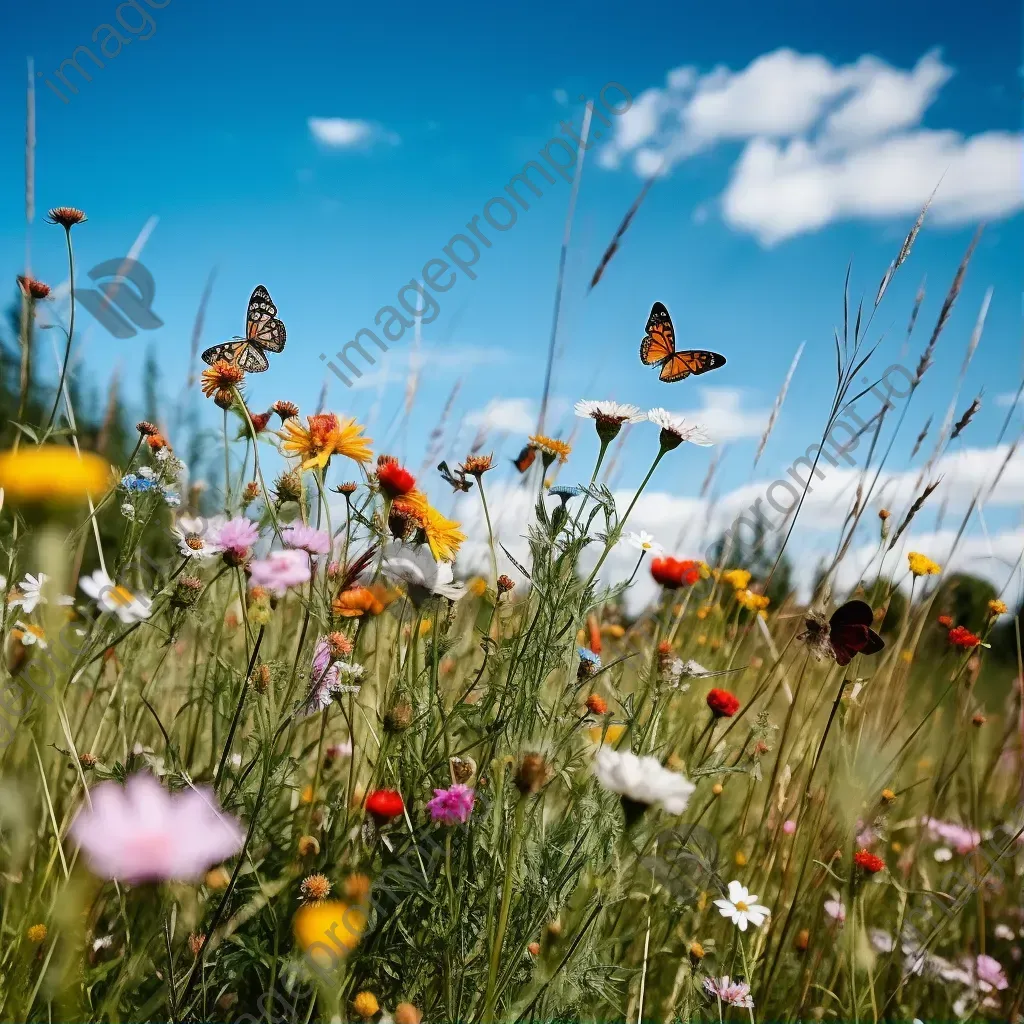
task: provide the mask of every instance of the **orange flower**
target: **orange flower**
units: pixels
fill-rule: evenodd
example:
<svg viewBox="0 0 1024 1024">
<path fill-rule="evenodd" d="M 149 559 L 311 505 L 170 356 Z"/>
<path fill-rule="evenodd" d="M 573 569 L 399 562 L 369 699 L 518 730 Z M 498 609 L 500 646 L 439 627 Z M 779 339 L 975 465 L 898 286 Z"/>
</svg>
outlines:
<svg viewBox="0 0 1024 1024">
<path fill-rule="evenodd" d="M 47 222 L 53 224 L 59 224 L 69 231 L 71 227 L 87 220 L 85 213 L 81 210 L 73 207 L 62 206 L 48 210 Z"/>
<path fill-rule="evenodd" d="M 206 397 L 213 397 L 218 391 L 229 391 L 233 388 L 241 385 L 244 379 L 244 372 L 241 368 L 225 359 L 218 359 L 208 368 L 202 371 L 201 378 L 201 390 Z"/>
<path fill-rule="evenodd" d="M 332 603 L 333 614 L 338 617 L 360 617 L 364 615 L 378 615 L 382 613 L 386 606 L 390 602 L 391 596 L 384 588 L 376 585 L 368 587 L 356 587 L 343 591 L 336 596 Z"/>
<path fill-rule="evenodd" d="M 326 467 L 332 455 L 337 454 L 348 457 L 359 463 L 369 462 L 372 456 L 370 446 L 371 440 L 361 435 L 364 428 L 352 418 L 342 422 L 335 413 L 324 413 L 307 417 L 308 427 L 304 427 L 293 417 L 285 421 L 282 447 L 286 453 L 302 457 L 301 469 L 307 469 L 316 466 L 322 469 Z"/>
</svg>

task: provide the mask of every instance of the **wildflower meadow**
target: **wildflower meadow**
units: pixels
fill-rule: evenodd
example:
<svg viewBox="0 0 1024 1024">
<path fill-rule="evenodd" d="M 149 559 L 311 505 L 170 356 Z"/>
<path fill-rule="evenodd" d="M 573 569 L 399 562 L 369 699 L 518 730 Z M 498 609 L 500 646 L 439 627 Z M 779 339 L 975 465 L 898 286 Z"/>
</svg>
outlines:
<svg viewBox="0 0 1024 1024">
<path fill-rule="evenodd" d="M 0 539 L 2 686 L 0 725 L 0 1019 L 14 1021 L 430 1022 L 1017 1021 L 1024 1019 L 1024 768 L 1019 557 L 1004 588 L 946 566 L 999 478 L 976 480 L 945 550 L 917 550 L 915 527 L 935 510 L 936 462 L 977 428 L 967 403 L 914 448 L 920 483 L 909 498 L 883 499 L 878 482 L 896 437 L 914 433 L 924 410 L 906 411 L 943 348 L 973 248 L 907 334 L 911 383 L 865 420 L 845 519 L 809 590 L 794 581 L 792 547 L 807 523 L 802 504 L 823 474 L 812 459 L 778 528 L 747 521 L 683 550 L 638 528 L 634 510 L 652 481 L 681 479 L 712 438 L 701 423 L 638 405 L 582 394 L 561 427 L 515 438 L 516 460 L 494 456 L 486 432 L 463 450 L 441 450 L 426 471 L 395 455 L 337 400 L 307 408 L 276 392 L 275 371 L 296 347 L 267 287 L 251 292 L 245 337 L 215 345 L 191 383 L 208 426 L 199 450 L 161 402 L 136 424 L 117 403 L 94 410 L 80 389 L 74 289 L 65 318 L 43 335 L 39 315 L 53 301 L 48 284 L 21 274 L 14 328 L 3 347 Z M 808 342 L 834 349 L 835 374 L 817 448 L 884 368 L 879 322 L 912 313 L 886 308 L 890 283 L 915 262 L 923 212 L 862 301 L 836 271 L 837 335 Z M 79 208 L 54 206 L 40 244 L 65 249 L 73 279 L 75 244 L 96 222 Z M 623 499 L 606 476 L 627 434 L 646 454 L 641 483 Z M 855 532 L 877 548 L 853 586 L 839 581 Z M 36 370 L 56 336 L 59 378 Z M 1004 472 L 1020 463 L 1008 413 Z M 501 513 L 513 493 L 527 512 L 510 523 Z M 784 389 L 766 431 L 787 416 Z M 630 602 L 641 580 L 654 599 Z M 625 553 L 632 572 L 609 571 Z"/>
</svg>

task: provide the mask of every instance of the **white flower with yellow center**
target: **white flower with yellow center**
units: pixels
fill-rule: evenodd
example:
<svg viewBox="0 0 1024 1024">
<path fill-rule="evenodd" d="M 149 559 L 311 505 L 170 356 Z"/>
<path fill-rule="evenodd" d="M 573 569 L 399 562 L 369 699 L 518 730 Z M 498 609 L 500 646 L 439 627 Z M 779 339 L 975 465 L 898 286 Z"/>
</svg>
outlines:
<svg viewBox="0 0 1024 1024">
<path fill-rule="evenodd" d="M 746 931 L 748 922 L 759 928 L 770 914 L 770 909 L 757 903 L 758 896 L 750 894 L 747 888 L 738 881 L 733 879 L 728 886 L 728 898 L 715 900 L 715 904 L 719 909 L 722 916 L 732 920 L 741 931 Z"/>
<path fill-rule="evenodd" d="M 204 560 L 219 555 L 223 549 L 216 543 L 216 538 L 225 520 L 220 516 L 207 520 L 201 517 L 191 517 L 183 516 L 178 519 L 173 528 L 173 532 L 177 536 L 179 552 L 185 557 Z"/>
<path fill-rule="evenodd" d="M 97 570 L 91 575 L 81 579 L 79 585 L 86 594 L 96 600 L 102 611 L 115 613 L 122 623 L 131 624 L 147 618 L 151 615 L 151 601 L 147 598 L 140 598 L 124 587 L 116 584 L 103 570 Z"/>
<path fill-rule="evenodd" d="M 43 650 L 48 649 L 44 631 L 39 625 L 28 624 L 18 621 L 11 632 L 12 637 L 26 647 L 37 646 Z"/>
<path fill-rule="evenodd" d="M 630 532 L 625 535 L 624 540 L 631 546 L 644 553 L 651 553 L 655 554 L 661 551 L 661 546 L 650 533 L 643 531 L 637 532 Z"/>
</svg>

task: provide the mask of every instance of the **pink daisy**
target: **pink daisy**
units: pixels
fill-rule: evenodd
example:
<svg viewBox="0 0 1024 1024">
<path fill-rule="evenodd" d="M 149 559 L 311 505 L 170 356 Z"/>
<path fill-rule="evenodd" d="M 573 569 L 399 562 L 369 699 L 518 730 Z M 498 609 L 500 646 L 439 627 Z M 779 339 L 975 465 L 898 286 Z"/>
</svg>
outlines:
<svg viewBox="0 0 1024 1024">
<path fill-rule="evenodd" d="M 309 581 L 311 575 L 309 561 L 303 552 L 296 550 L 273 551 L 266 559 L 253 561 L 250 565 L 251 581 L 253 585 L 262 586 L 278 596 L 283 596 L 289 588 Z"/>
<path fill-rule="evenodd" d="M 441 822 L 447 825 L 464 824 L 468 819 L 473 809 L 475 800 L 475 791 L 470 787 L 463 784 L 454 784 L 448 789 L 435 789 L 433 798 L 426 804 L 434 822 Z"/>
<path fill-rule="evenodd" d="M 327 554 L 331 548 L 330 537 L 328 533 L 300 523 L 286 527 L 281 532 L 281 539 L 287 547 L 305 551 L 310 555 Z"/>
<path fill-rule="evenodd" d="M 259 538 L 259 531 L 258 526 L 246 517 L 235 517 L 220 527 L 214 539 L 215 544 L 224 552 L 239 560 L 244 560 L 248 555 L 252 547 Z"/>
</svg>

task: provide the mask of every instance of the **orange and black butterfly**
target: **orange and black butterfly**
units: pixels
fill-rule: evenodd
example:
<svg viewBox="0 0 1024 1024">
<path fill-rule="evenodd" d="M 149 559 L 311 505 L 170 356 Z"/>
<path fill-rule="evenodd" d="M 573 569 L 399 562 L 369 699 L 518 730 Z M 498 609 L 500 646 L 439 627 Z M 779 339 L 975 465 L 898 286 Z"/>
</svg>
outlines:
<svg viewBox="0 0 1024 1024">
<path fill-rule="evenodd" d="M 526 472 L 532 465 L 536 458 L 536 449 L 529 445 L 522 449 L 517 458 L 512 460 L 514 465 L 521 474 Z"/>
<path fill-rule="evenodd" d="M 467 492 L 473 487 L 473 482 L 466 479 L 465 472 L 457 469 L 453 474 L 446 461 L 442 461 L 437 468 L 443 479 L 457 492 Z"/>
<path fill-rule="evenodd" d="M 284 323 L 277 317 L 278 310 L 264 285 L 258 285 L 252 293 L 249 301 L 246 320 L 246 336 L 235 338 L 207 349 L 200 356 L 206 364 L 213 365 L 218 359 L 225 359 L 247 372 L 262 372 L 270 368 L 265 352 L 282 352 L 286 342 L 286 331 Z"/>
<path fill-rule="evenodd" d="M 640 345 L 640 358 L 645 365 L 660 365 L 659 379 L 668 383 L 679 381 L 689 376 L 702 374 L 725 365 L 725 356 L 706 350 L 688 350 L 676 351 L 674 327 L 667 309 L 662 303 L 655 301 L 646 325 L 646 334 Z"/>
</svg>

